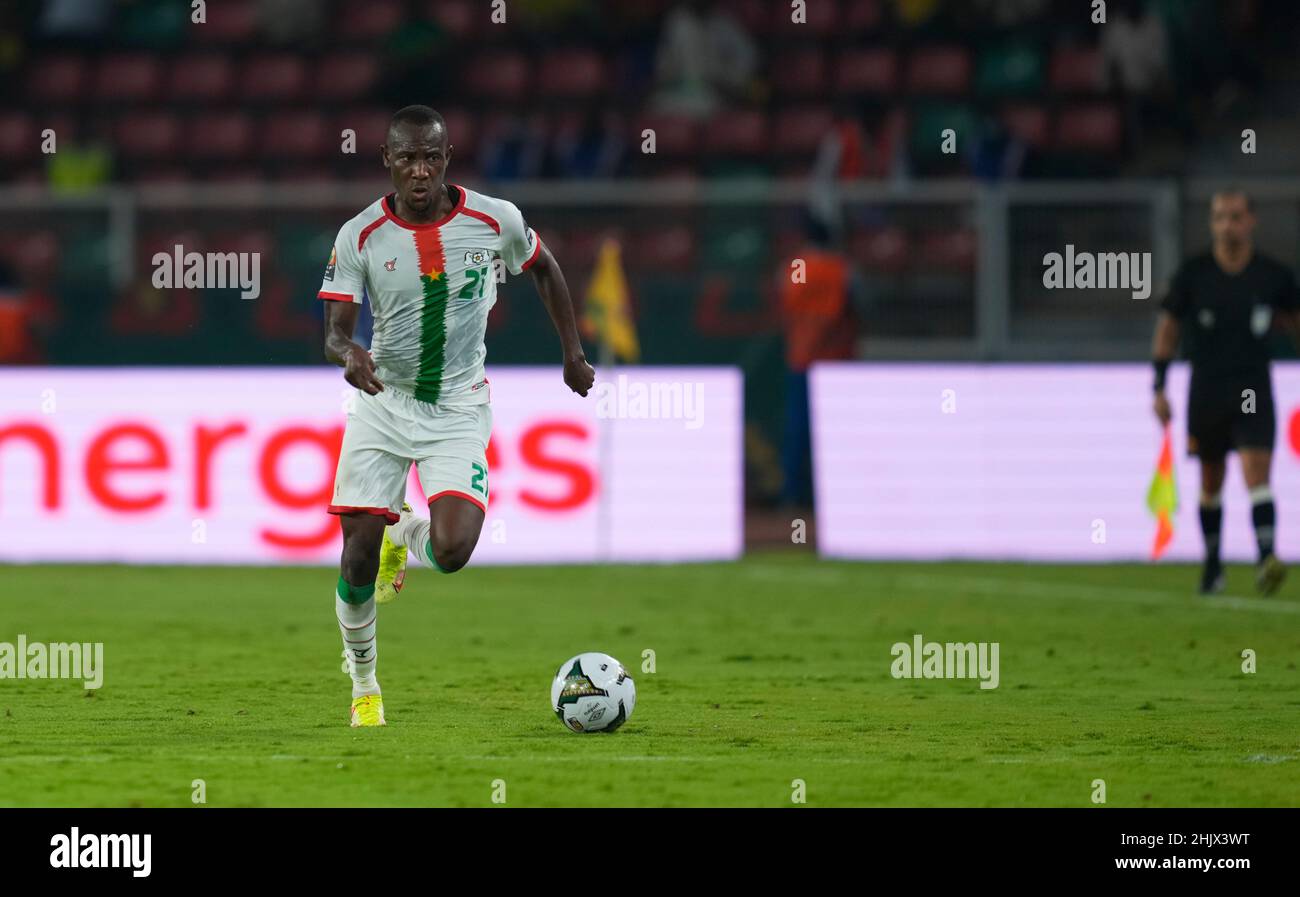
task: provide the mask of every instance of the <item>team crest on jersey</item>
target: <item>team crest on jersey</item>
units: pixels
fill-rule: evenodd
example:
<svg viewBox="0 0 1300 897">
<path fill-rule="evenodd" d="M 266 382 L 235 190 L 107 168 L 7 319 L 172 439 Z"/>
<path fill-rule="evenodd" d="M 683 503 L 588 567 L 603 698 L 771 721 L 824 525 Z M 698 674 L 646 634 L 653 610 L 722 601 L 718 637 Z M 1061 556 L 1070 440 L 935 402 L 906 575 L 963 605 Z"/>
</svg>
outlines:
<svg viewBox="0 0 1300 897">
<path fill-rule="evenodd" d="M 1273 308 L 1268 305 L 1258 304 L 1253 307 L 1250 323 L 1252 334 L 1257 337 L 1262 337 L 1269 331 L 1272 321 Z"/>
<path fill-rule="evenodd" d="M 393 259 L 389 260 L 384 263 L 385 270 L 390 271 L 395 271 L 396 263 L 397 259 L 395 256 Z"/>
<path fill-rule="evenodd" d="M 465 266 L 479 266 L 489 264 L 492 259 L 492 251 L 487 249 L 473 249 L 465 252 L 464 259 Z"/>
<path fill-rule="evenodd" d="M 324 275 L 324 279 L 328 281 L 333 281 L 336 269 L 337 260 L 336 257 L 336 247 L 332 247 L 331 254 Z"/>
</svg>

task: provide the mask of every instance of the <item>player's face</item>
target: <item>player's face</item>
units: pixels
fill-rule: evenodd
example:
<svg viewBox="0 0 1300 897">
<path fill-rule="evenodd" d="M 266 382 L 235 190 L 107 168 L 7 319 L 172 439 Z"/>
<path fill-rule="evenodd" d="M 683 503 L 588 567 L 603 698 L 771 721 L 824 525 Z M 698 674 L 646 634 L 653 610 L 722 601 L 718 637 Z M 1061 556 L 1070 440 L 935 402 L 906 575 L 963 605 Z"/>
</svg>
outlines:
<svg viewBox="0 0 1300 897">
<path fill-rule="evenodd" d="M 1246 198 L 1239 194 L 1219 194 L 1212 199 L 1210 224 L 1214 242 L 1221 245 L 1240 246 L 1251 238 L 1255 224 L 1255 217 L 1248 207 Z"/>
<path fill-rule="evenodd" d="M 442 187 L 451 151 L 445 130 L 434 125 L 424 126 L 399 125 L 390 131 L 388 141 L 381 149 L 385 166 L 390 170 L 392 181 L 405 207 L 418 212 L 430 209 Z"/>
</svg>

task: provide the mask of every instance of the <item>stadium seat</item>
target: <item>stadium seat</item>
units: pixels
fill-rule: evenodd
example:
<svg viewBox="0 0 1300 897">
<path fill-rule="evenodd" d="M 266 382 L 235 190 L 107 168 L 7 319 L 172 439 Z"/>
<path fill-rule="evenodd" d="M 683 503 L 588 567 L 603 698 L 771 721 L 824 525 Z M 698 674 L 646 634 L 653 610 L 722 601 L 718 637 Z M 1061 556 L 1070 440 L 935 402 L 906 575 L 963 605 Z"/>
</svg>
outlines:
<svg viewBox="0 0 1300 897">
<path fill-rule="evenodd" d="M 253 140 L 252 125 L 247 115 L 237 112 L 201 114 L 191 119 L 188 126 L 188 141 L 189 153 L 196 158 L 209 159 L 238 159 L 247 155 L 251 148 Z"/>
<path fill-rule="evenodd" d="M 377 41 L 388 36 L 401 25 L 405 15 L 402 3 L 397 0 L 370 0 L 364 3 L 347 3 L 342 5 L 340 14 L 337 20 L 337 36 L 342 43 L 354 43 L 358 41 Z"/>
<path fill-rule="evenodd" d="M 772 140 L 774 151 L 780 154 L 797 154 L 810 155 L 815 152 L 821 141 L 833 127 L 834 117 L 829 107 L 805 107 L 801 104 L 785 108 L 776 114 Z"/>
<path fill-rule="evenodd" d="M 924 271 L 939 270 L 952 270 L 968 272 L 974 269 L 977 252 L 977 242 L 975 232 L 965 229 L 929 232 L 921 236 L 917 247 L 911 258 L 912 265 L 915 269 Z"/>
<path fill-rule="evenodd" d="M 965 48 L 955 47 L 931 47 L 915 51 L 908 58 L 906 66 L 906 88 L 913 93 L 940 94 L 959 94 L 969 91 L 971 79 L 971 65 L 970 54 Z"/>
<path fill-rule="evenodd" d="M 192 100 L 204 102 L 216 102 L 226 99 L 230 94 L 234 82 L 233 67 L 229 59 L 216 55 L 204 53 L 180 58 L 173 63 L 169 79 L 169 88 L 171 97 L 178 100 Z"/>
<path fill-rule="evenodd" d="M 181 123 L 173 114 L 166 112 L 127 113 L 116 121 L 114 130 L 117 148 L 125 157 L 145 158 L 150 159 L 173 158 L 181 144 Z"/>
<path fill-rule="evenodd" d="M 719 5 L 724 10 L 734 17 L 739 24 L 752 35 L 760 36 L 767 34 L 774 22 L 769 13 L 768 5 L 762 0 L 724 0 Z M 784 4 L 787 17 L 791 4 Z"/>
<path fill-rule="evenodd" d="M 834 79 L 835 90 L 840 93 L 857 95 L 864 94 L 888 95 L 897 91 L 898 73 L 898 60 L 896 52 L 889 49 L 870 49 L 866 50 L 850 50 L 843 53 L 837 58 Z"/>
<path fill-rule="evenodd" d="M 845 34 L 854 35 L 874 29 L 882 22 L 882 0 L 845 0 L 842 12 L 842 29 Z"/>
<path fill-rule="evenodd" d="M 641 232 L 633 237 L 624 252 L 629 267 L 642 268 L 652 272 L 677 273 L 691 269 L 695 261 L 696 238 L 693 228 L 687 225 L 670 225 Z"/>
<path fill-rule="evenodd" d="M 541 96 L 574 98 L 595 96 L 604 93 L 607 87 L 606 66 L 601 56 L 594 51 L 581 49 L 548 52 L 542 59 L 539 68 L 537 89 Z"/>
<path fill-rule="evenodd" d="M 478 95 L 501 101 L 513 102 L 522 101 L 526 92 L 532 89 L 530 64 L 527 57 L 522 53 L 506 51 L 485 53 L 479 56 L 468 68 L 471 90 Z"/>
<path fill-rule="evenodd" d="M 268 54 L 252 58 L 243 68 L 240 90 L 241 96 L 247 100 L 289 102 L 300 98 L 307 84 L 307 67 L 302 59 L 292 54 Z"/>
<path fill-rule="evenodd" d="M 697 120 L 690 117 L 659 113 L 649 113 L 644 115 L 634 116 L 627 133 L 629 143 L 639 149 L 644 139 L 642 134 L 645 129 L 654 130 L 656 155 L 675 159 L 690 156 L 697 152 L 700 146 L 701 126 Z"/>
<path fill-rule="evenodd" d="M 1080 150 L 1103 153 L 1115 153 L 1121 148 L 1123 127 L 1120 113 L 1113 104 L 1091 104 L 1066 108 L 1058 114 L 1056 133 L 1055 148 L 1062 151 Z"/>
<path fill-rule="evenodd" d="M 494 31 L 499 29 L 484 28 L 480 29 L 480 25 L 489 21 L 487 11 L 470 0 L 429 0 L 424 4 L 425 17 L 439 25 L 458 40 L 472 39 L 481 30 L 483 37 L 490 37 Z"/>
<path fill-rule="evenodd" d="M 1050 64 L 1050 84 L 1053 91 L 1061 93 L 1097 93 L 1103 89 L 1103 76 L 1102 57 L 1100 52 L 1096 47 L 1060 46 L 1054 51 Z"/>
<path fill-rule="evenodd" d="M 457 168 L 460 161 L 470 159 L 478 148 L 476 123 L 472 113 L 462 109 L 449 108 L 440 110 L 447 128 L 450 142 L 454 148 L 453 158 L 457 160 Z"/>
<path fill-rule="evenodd" d="M 825 55 L 818 49 L 787 50 L 772 59 L 769 68 L 769 79 L 774 89 L 779 95 L 804 97 L 813 96 L 823 93 L 826 88 L 827 77 Z"/>
<path fill-rule="evenodd" d="M 75 102 L 81 100 L 87 77 L 87 65 L 81 58 L 74 56 L 56 56 L 47 58 L 37 58 L 27 78 L 27 91 L 33 99 L 48 102 Z"/>
<path fill-rule="evenodd" d="M 910 248 L 908 234 L 901 228 L 894 225 L 880 228 L 869 228 L 852 233 L 848 240 L 849 254 L 854 261 L 868 271 L 884 273 L 898 273 L 907 265 Z"/>
<path fill-rule="evenodd" d="M 39 153 L 40 133 L 30 116 L 20 111 L 0 112 L 0 158 L 8 160 L 31 159 Z"/>
<path fill-rule="evenodd" d="M 254 41 L 257 28 L 257 13 L 255 0 L 222 0 L 222 2 L 207 5 L 206 22 L 202 23 L 191 22 L 188 27 L 187 34 L 190 39 L 199 42 L 230 43 L 246 43 Z"/>
<path fill-rule="evenodd" d="M 94 80 L 95 95 L 97 99 L 109 101 L 144 101 L 153 99 L 158 92 L 161 84 L 161 68 L 156 58 L 143 54 L 110 54 L 99 62 Z"/>
<path fill-rule="evenodd" d="M 61 245 L 56 233 L 49 230 L 24 230 L 7 235 L 3 242 L 5 254 L 12 265 L 23 273 L 43 280 L 56 274 L 61 251 Z"/>
<path fill-rule="evenodd" d="M 774 16 L 772 30 L 775 34 L 787 37 L 812 35 L 817 37 L 832 36 L 840 27 L 839 5 L 837 0 L 817 0 L 805 4 L 805 22 L 794 22 L 792 14 L 792 4 L 787 2 L 771 4 L 771 9 Z"/>
<path fill-rule="evenodd" d="M 327 55 L 317 61 L 313 68 L 312 79 L 312 94 L 319 99 L 332 102 L 357 100 L 369 94 L 380 78 L 380 63 L 372 53 L 343 53 Z"/>
<path fill-rule="evenodd" d="M 392 116 L 392 111 L 379 107 L 352 107 L 339 114 L 334 120 L 331 136 L 341 138 L 342 131 L 350 128 L 356 135 L 356 154 L 370 158 L 376 158 L 377 148 L 385 141 L 388 126 Z"/>
<path fill-rule="evenodd" d="M 767 152 L 768 127 L 766 119 L 762 113 L 750 110 L 726 110 L 713 116 L 705 130 L 704 151 L 707 155 L 718 156 L 730 155 L 759 156 Z"/>
<path fill-rule="evenodd" d="M 262 123 L 256 142 L 263 156 L 270 158 L 283 158 L 290 157 L 307 160 L 320 158 L 338 150 L 340 142 L 334 140 L 327 130 L 326 122 L 321 114 L 315 111 L 299 111 L 278 110 L 268 115 Z"/>
<path fill-rule="evenodd" d="M 1050 124 L 1048 112 L 1041 106 L 1017 105 L 1004 109 L 1001 115 L 1001 120 L 1010 133 L 1031 147 L 1040 148 L 1048 144 L 1050 137 Z"/>
</svg>

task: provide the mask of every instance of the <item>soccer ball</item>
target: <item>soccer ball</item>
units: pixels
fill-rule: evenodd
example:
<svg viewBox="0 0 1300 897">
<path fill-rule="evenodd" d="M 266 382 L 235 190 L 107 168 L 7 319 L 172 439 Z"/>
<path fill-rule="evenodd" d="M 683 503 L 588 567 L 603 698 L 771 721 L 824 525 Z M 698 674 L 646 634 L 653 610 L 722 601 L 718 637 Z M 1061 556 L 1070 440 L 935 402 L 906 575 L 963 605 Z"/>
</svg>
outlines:
<svg viewBox="0 0 1300 897">
<path fill-rule="evenodd" d="M 603 653 L 589 652 L 573 657 L 560 666 L 551 687 L 551 704 L 558 718 L 572 731 L 582 733 L 602 731 L 613 732 L 631 716 L 635 704 L 636 694 L 634 682 L 621 663 L 612 657 Z"/>
</svg>

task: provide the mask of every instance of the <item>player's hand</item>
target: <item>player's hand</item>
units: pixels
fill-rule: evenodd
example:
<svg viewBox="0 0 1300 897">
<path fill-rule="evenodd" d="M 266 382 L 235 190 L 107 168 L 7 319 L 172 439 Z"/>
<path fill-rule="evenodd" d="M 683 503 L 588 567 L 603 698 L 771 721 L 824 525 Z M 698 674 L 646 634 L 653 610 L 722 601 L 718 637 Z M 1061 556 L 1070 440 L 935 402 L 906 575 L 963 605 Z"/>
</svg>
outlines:
<svg viewBox="0 0 1300 897">
<path fill-rule="evenodd" d="M 563 370 L 564 381 L 569 388 L 581 396 L 585 397 L 594 384 L 594 369 L 587 362 L 584 356 L 580 355 L 574 358 L 566 359 Z"/>
<path fill-rule="evenodd" d="M 1157 417 L 1162 425 L 1167 425 L 1171 419 L 1171 410 L 1168 400 L 1164 391 L 1155 392 L 1154 405 L 1154 410 Z"/>
<path fill-rule="evenodd" d="M 370 353 L 359 345 L 355 345 L 346 355 L 345 370 L 345 379 L 348 383 L 370 395 L 374 395 L 384 390 L 384 386 L 376 376 L 374 363 Z"/>
</svg>

